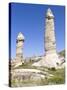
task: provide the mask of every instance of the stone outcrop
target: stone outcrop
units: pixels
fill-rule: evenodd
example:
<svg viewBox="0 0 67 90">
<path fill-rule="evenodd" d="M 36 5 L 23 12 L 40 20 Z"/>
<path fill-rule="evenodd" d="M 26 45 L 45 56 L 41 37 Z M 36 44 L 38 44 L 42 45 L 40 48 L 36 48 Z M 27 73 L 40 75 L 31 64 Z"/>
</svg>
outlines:
<svg viewBox="0 0 67 90">
<path fill-rule="evenodd" d="M 16 59 L 18 62 L 22 61 L 23 55 L 23 49 L 24 41 L 24 37 L 22 33 L 20 32 L 18 35 L 16 42 Z"/>
<path fill-rule="evenodd" d="M 42 70 L 30 69 L 14 69 L 16 70 L 12 70 L 11 74 L 12 72 L 12 80 L 16 80 L 17 78 L 18 81 L 22 80 L 20 81 L 27 80 L 31 80 L 35 81 L 39 80 L 44 79 L 47 77 L 48 78 L 53 77 L 53 75 L 48 73 L 49 72 L 40 71 Z"/>
<path fill-rule="evenodd" d="M 15 67 L 16 67 L 22 64 L 23 62 L 24 64 L 23 55 L 23 47 L 25 38 L 24 37 L 22 33 L 20 32 L 17 37 L 16 42 L 16 58 L 14 62 L 15 62 Z"/>
<path fill-rule="evenodd" d="M 53 67 L 57 68 L 57 67 L 60 63 L 60 58 L 59 60 L 58 55 L 56 49 L 56 45 L 55 32 L 54 20 L 54 16 L 50 8 L 47 10 L 46 17 L 45 28 L 44 39 L 45 43 L 44 41 L 45 54 L 44 58 L 38 62 L 33 64 L 33 66 L 43 66 L 51 68 Z"/>
</svg>

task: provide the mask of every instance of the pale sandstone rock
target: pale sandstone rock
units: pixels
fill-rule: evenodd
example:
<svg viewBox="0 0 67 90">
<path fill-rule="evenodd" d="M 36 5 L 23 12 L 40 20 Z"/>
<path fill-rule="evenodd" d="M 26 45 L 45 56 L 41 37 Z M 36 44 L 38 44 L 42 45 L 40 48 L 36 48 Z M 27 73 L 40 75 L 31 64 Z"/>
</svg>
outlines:
<svg viewBox="0 0 67 90">
<path fill-rule="evenodd" d="M 44 66 L 50 68 L 55 67 L 56 69 L 57 65 L 61 64 L 60 63 L 60 58 L 59 60 L 58 55 L 56 51 L 56 45 L 55 32 L 54 20 L 54 16 L 51 10 L 52 9 L 48 9 L 46 15 L 46 20 L 45 24 L 46 22 L 45 31 L 45 35 L 44 39 L 45 43 L 44 41 L 45 45 L 44 43 L 45 47 L 44 45 L 45 49 L 45 57 L 41 60 L 38 62 L 33 64 L 33 66 Z"/>
<path fill-rule="evenodd" d="M 15 67 L 16 67 L 20 65 L 24 62 L 23 59 L 23 47 L 25 38 L 24 37 L 22 33 L 20 32 L 17 37 L 16 44 L 16 54 Z"/>
<path fill-rule="evenodd" d="M 54 75 L 47 73 L 49 72 L 40 71 L 42 70 L 32 69 L 14 69 L 16 70 L 12 70 L 11 74 L 12 72 L 12 79 L 16 79 L 21 80 L 19 79 L 24 80 L 35 80 L 33 81 L 44 79 L 47 77 L 48 78 L 50 78 Z"/>
</svg>

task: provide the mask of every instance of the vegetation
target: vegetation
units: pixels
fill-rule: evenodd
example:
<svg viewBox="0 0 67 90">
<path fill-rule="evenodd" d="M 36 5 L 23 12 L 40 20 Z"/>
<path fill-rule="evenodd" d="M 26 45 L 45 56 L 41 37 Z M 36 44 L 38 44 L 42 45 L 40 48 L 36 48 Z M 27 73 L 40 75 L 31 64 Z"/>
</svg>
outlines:
<svg viewBox="0 0 67 90">
<path fill-rule="evenodd" d="M 65 83 L 65 68 L 61 69 L 57 69 L 57 71 L 55 68 L 49 69 L 51 68 L 41 67 L 36 67 L 31 65 L 35 62 L 31 60 L 30 61 L 23 64 L 13 69 L 35 69 L 40 70 L 46 72 L 47 72 L 52 75 L 54 75 L 48 78 L 47 75 L 44 79 L 38 80 L 31 80 L 30 78 L 26 80 L 20 80 L 22 79 L 18 80 L 18 79 L 11 80 L 12 86 L 12 87 L 16 87 L 21 86 L 19 87 L 24 86 L 36 86 L 49 85 L 63 84 Z M 65 50 L 61 51 L 63 52 L 59 52 L 60 56 L 64 56 L 65 58 Z"/>
<path fill-rule="evenodd" d="M 28 62 L 26 63 L 25 63 L 21 65 L 20 64 L 17 68 L 16 66 L 16 69 L 22 69 L 20 68 L 24 69 L 26 68 L 29 69 L 34 68 L 32 66 L 32 62 Z"/>
<path fill-rule="evenodd" d="M 21 81 L 14 79 L 16 80 L 12 80 L 12 85 L 13 87 L 18 86 L 34 86 L 47 85 L 51 85 L 60 84 L 64 84 L 65 82 L 65 69 L 60 69 L 56 70 L 53 69 L 46 71 L 54 76 L 50 77 L 52 78 L 47 78 L 47 75 L 46 78 L 39 80 L 41 81 L 37 80 L 36 81 L 29 79 L 25 80 L 21 80 Z M 43 69 L 42 67 L 43 71 L 45 71 L 44 67 Z"/>
<path fill-rule="evenodd" d="M 60 56 L 66 57 L 65 56 L 65 50 L 61 50 L 63 51 L 59 52 Z"/>
<path fill-rule="evenodd" d="M 49 71 L 49 72 L 54 75 L 52 78 L 48 79 L 48 82 L 54 84 L 64 84 L 65 82 L 65 69 L 59 69 L 57 70 L 53 71 L 55 70 L 51 71 L 53 70 Z"/>
</svg>

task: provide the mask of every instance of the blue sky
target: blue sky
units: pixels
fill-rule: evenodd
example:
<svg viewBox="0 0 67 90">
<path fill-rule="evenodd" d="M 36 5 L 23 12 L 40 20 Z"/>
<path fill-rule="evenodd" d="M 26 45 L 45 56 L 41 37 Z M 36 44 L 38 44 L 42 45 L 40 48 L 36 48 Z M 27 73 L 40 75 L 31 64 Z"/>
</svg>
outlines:
<svg viewBox="0 0 67 90">
<path fill-rule="evenodd" d="M 45 45 L 44 40 L 45 24 L 45 18 L 46 12 L 48 8 L 52 8 L 51 9 L 55 17 L 55 24 L 56 40 L 57 50 L 58 52 L 64 49 L 65 47 L 65 7 L 63 6 L 48 5 L 36 4 L 30 4 L 16 3 L 12 3 L 11 6 L 11 56 L 12 58 L 16 56 L 16 39 L 19 32 L 22 32 L 25 37 L 24 48 L 23 53 L 24 51 L 24 56 L 27 57 L 27 56 L 29 57 L 34 55 L 39 56 L 39 55 L 43 55 L 45 54 L 44 47 L 44 43 Z"/>
</svg>

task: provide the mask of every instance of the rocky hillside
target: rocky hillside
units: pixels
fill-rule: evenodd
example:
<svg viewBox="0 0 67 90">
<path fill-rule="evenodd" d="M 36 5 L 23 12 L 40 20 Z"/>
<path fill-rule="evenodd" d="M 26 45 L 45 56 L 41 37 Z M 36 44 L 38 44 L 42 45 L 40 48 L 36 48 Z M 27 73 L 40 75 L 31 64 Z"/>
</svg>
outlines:
<svg viewBox="0 0 67 90">
<path fill-rule="evenodd" d="M 59 52 L 59 55 L 65 57 L 65 50 L 61 50 L 63 51 Z"/>
</svg>

